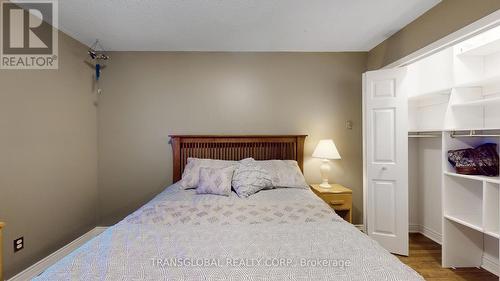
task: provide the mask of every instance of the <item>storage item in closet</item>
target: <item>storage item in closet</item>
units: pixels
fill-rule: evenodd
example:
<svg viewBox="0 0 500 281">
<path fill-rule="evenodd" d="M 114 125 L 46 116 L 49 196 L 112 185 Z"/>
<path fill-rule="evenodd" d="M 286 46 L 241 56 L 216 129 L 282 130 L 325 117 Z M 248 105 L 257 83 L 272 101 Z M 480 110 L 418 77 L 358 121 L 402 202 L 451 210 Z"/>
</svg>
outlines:
<svg viewBox="0 0 500 281">
<path fill-rule="evenodd" d="M 474 160 L 474 149 L 469 148 L 467 149 L 452 150 L 448 151 L 448 160 L 455 169 L 457 173 L 461 174 L 474 175 L 480 175 L 479 170 Z"/>
<path fill-rule="evenodd" d="M 498 176 L 499 166 L 499 158 L 496 147 L 497 145 L 493 143 L 487 143 L 474 148 L 468 148 L 448 151 L 448 160 L 453 166 L 458 174 L 475 175 Z"/>
<path fill-rule="evenodd" d="M 499 176 L 499 156 L 497 152 L 497 145 L 492 143 L 487 143 L 476 148 L 475 151 L 477 159 L 477 164 L 479 169 L 483 175 L 490 176 Z"/>
</svg>

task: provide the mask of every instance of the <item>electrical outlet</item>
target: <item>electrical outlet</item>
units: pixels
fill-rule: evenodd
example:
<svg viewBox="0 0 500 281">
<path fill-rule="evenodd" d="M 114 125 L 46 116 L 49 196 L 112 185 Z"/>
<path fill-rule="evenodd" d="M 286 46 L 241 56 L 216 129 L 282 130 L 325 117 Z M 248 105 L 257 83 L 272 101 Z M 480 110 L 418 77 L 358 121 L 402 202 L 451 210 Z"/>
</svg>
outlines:
<svg viewBox="0 0 500 281">
<path fill-rule="evenodd" d="M 13 241 L 14 251 L 15 252 L 17 252 L 23 249 L 24 247 L 24 237 L 19 237 L 21 238 L 18 238 Z"/>
</svg>

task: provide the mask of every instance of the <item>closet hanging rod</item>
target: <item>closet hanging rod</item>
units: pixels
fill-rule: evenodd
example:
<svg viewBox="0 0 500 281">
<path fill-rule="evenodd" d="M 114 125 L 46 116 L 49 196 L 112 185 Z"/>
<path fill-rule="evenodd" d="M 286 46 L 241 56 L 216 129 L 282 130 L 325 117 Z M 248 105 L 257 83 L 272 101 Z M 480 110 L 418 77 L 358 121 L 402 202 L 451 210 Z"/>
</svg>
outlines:
<svg viewBox="0 0 500 281">
<path fill-rule="evenodd" d="M 470 130 L 468 134 L 458 134 L 454 131 L 451 132 L 450 135 L 451 138 L 464 137 L 500 137 L 500 134 L 496 133 L 497 134 L 488 134 L 481 131 L 481 133 L 476 133 L 476 130 Z"/>
<path fill-rule="evenodd" d="M 441 133 L 442 132 L 413 132 L 415 133 L 410 133 L 409 132 L 408 137 L 413 138 L 438 138 L 442 136 Z"/>
<path fill-rule="evenodd" d="M 442 136 L 440 135 L 432 135 L 429 134 L 425 135 L 408 135 L 408 137 L 413 138 L 438 138 Z"/>
</svg>

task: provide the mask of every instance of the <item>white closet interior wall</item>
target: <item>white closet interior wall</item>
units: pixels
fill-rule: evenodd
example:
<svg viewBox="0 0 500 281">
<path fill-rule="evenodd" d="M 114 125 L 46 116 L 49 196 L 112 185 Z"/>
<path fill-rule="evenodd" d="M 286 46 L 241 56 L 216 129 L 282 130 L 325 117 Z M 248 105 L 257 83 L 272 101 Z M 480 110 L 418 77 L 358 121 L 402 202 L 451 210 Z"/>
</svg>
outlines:
<svg viewBox="0 0 500 281">
<path fill-rule="evenodd" d="M 410 232 L 416 232 L 421 233 L 438 243 L 442 243 L 442 219 L 441 196 L 441 188 L 442 174 L 441 170 L 442 152 L 442 142 L 440 137 L 434 137 L 430 138 L 409 138 L 409 214 Z"/>
</svg>

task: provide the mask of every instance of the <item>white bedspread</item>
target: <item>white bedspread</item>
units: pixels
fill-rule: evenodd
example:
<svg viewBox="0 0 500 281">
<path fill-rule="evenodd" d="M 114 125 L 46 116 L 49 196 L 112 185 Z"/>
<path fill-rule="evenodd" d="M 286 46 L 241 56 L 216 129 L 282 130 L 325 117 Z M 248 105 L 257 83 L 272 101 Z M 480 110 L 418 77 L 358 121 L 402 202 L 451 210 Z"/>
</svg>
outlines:
<svg viewBox="0 0 500 281">
<path fill-rule="evenodd" d="M 48 269 L 34 280 L 276 280 L 423 280 L 419 275 L 350 224 L 343 221 L 324 203 L 309 190 L 291 188 L 262 191 L 246 199 L 242 199 L 233 194 L 229 197 L 210 195 L 196 195 L 193 190 L 180 190 L 176 184 L 167 189 L 150 202 L 120 222 L 84 245 Z"/>
</svg>

